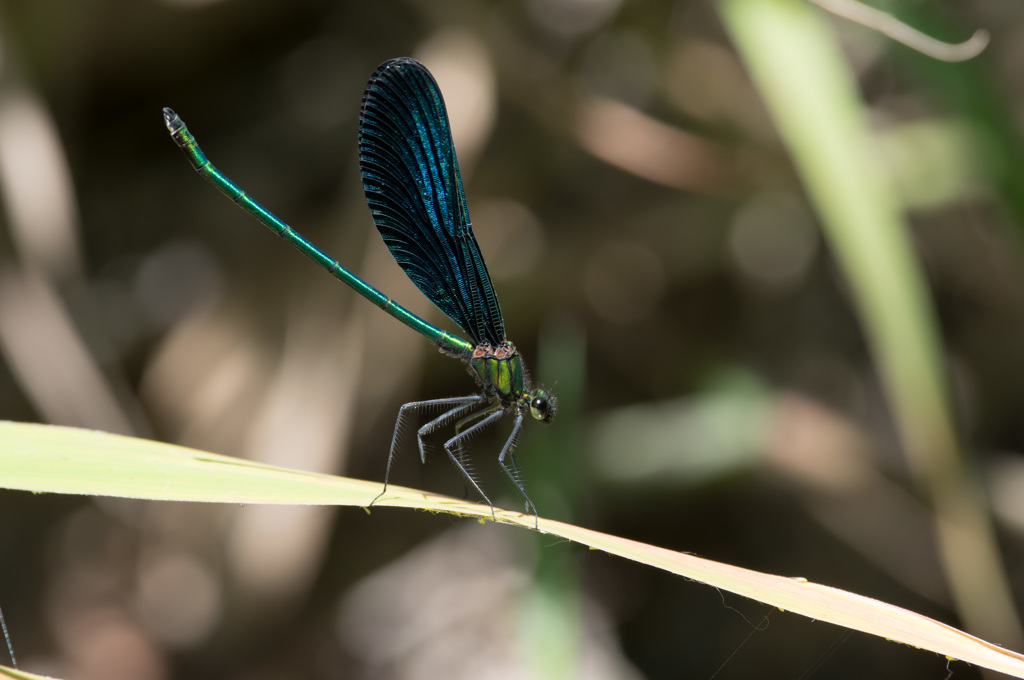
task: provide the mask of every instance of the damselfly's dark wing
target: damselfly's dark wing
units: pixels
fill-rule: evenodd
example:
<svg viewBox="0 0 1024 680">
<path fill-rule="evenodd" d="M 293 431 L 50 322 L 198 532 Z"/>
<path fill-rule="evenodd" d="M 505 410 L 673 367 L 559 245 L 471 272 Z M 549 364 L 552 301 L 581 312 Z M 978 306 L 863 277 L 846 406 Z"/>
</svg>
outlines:
<svg viewBox="0 0 1024 680">
<path fill-rule="evenodd" d="M 386 61 L 372 75 L 363 96 L 359 134 L 359 151 L 363 187 L 374 221 L 392 255 L 418 288 L 442 311 L 479 344 L 497 345 L 506 340 L 500 307 L 471 226 L 444 102 L 436 81 L 423 65 L 409 57 Z"/>
</svg>

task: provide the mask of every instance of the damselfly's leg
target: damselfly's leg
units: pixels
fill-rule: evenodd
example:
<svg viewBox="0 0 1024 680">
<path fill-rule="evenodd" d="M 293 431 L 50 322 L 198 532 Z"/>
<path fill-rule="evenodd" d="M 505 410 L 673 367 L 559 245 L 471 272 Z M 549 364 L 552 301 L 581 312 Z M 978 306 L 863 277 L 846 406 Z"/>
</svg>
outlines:
<svg viewBox="0 0 1024 680">
<path fill-rule="evenodd" d="M 422 459 L 426 459 L 422 437 L 425 433 L 423 429 L 432 425 L 436 427 L 463 413 L 466 409 L 471 408 L 486 400 L 483 395 L 471 395 L 466 397 L 443 398 L 407 403 L 401 407 L 397 419 L 387 462 L 383 488 L 380 494 L 371 501 L 370 507 L 385 494 L 392 466 L 398 446 L 405 418 L 408 413 L 433 407 L 448 406 L 452 407 L 441 416 L 419 430 L 419 445 Z"/>
<path fill-rule="evenodd" d="M 492 415 L 494 408 L 489 409 L 485 408 L 468 414 L 458 420 L 455 424 L 453 441 L 456 441 L 455 454 L 467 469 L 470 469 L 464 458 L 465 449 L 464 444 L 469 439 L 460 436 L 463 430 L 475 422 Z"/>
<path fill-rule="evenodd" d="M 499 456 L 499 464 L 515 486 L 525 502 L 526 513 L 530 515 L 531 511 L 535 518 L 535 528 L 537 527 L 538 517 L 537 509 L 528 496 L 521 478 L 514 456 L 514 451 L 525 415 L 521 413 L 517 415 L 512 431 Z"/>
<path fill-rule="evenodd" d="M 422 426 L 417 432 L 419 449 L 421 456 L 421 463 L 426 463 L 426 450 L 424 437 L 430 435 L 438 429 L 448 424 L 451 420 L 461 417 L 458 423 L 462 423 L 468 419 L 472 419 L 482 414 L 487 414 L 487 410 L 465 416 L 467 412 L 471 411 L 482 403 L 487 401 L 487 397 L 480 395 L 473 395 L 458 399 L 458 404 L 438 417 Z M 459 430 L 460 425 L 456 424 L 456 434 Z M 438 401 L 451 401 L 449 400 L 434 400 Z"/>
<path fill-rule="evenodd" d="M 492 513 L 492 519 L 496 520 L 493 504 L 478 483 L 464 463 L 461 456 L 461 440 L 471 437 L 489 425 L 495 422 L 504 415 L 504 408 L 498 404 L 482 412 L 486 416 L 465 430 L 457 434 L 446 442 L 444 446 L 454 464 L 490 506 Z M 477 414 L 472 414 L 469 418 L 473 417 Z M 456 454 L 456 447 L 460 453 Z"/>
</svg>

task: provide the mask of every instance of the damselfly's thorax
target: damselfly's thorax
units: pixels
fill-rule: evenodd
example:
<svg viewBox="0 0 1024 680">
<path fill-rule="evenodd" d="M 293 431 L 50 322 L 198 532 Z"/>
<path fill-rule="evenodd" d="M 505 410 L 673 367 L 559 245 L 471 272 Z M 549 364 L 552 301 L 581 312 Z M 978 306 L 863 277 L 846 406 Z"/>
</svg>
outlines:
<svg viewBox="0 0 1024 680">
<path fill-rule="evenodd" d="M 526 379 L 522 361 L 513 343 L 506 340 L 499 345 L 481 344 L 476 347 L 469 358 L 471 371 L 488 396 L 497 397 L 507 408 L 517 402 L 520 394 L 524 392 Z"/>
<path fill-rule="evenodd" d="M 513 408 L 523 414 L 529 412 L 534 419 L 549 423 L 554 416 L 555 406 L 554 398 L 541 388 L 533 389 L 526 373 L 521 359 L 513 343 L 505 339 L 500 345 L 481 344 L 476 347 L 468 360 L 472 372 L 487 395 L 498 399 L 505 408 Z"/>
</svg>

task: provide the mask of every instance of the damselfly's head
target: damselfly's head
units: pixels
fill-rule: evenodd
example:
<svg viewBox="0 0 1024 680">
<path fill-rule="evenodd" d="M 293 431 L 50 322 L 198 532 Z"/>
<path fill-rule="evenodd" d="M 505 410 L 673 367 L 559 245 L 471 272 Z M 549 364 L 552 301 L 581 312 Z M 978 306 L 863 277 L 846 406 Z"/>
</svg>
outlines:
<svg viewBox="0 0 1024 680">
<path fill-rule="evenodd" d="M 549 393 L 542 388 L 538 388 L 533 393 L 530 399 L 529 409 L 531 416 L 535 419 L 545 423 L 550 423 L 555 414 L 557 407 L 557 401 L 554 395 Z"/>
</svg>

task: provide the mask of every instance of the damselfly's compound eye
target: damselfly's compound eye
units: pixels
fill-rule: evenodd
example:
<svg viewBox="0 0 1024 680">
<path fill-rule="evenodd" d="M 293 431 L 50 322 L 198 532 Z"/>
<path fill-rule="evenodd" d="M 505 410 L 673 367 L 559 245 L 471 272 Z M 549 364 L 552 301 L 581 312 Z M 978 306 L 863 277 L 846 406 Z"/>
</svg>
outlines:
<svg viewBox="0 0 1024 680">
<path fill-rule="evenodd" d="M 555 404 L 553 396 L 543 390 L 538 389 L 531 400 L 530 405 L 530 411 L 533 418 L 546 423 L 551 421 L 555 412 Z"/>
</svg>

